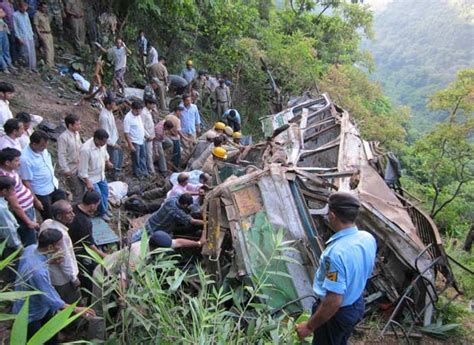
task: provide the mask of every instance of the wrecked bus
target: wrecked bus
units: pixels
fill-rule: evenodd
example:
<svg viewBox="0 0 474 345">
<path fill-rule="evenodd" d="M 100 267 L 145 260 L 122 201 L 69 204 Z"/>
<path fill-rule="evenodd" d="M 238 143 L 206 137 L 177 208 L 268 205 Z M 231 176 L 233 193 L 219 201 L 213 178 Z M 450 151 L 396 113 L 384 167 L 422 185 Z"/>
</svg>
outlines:
<svg viewBox="0 0 474 345">
<path fill-rule="evenodd" d="M 207 195 L 205 203 L 206 231 L 208 244 L 203 253 L 209 270 L 221 284 L 228 278 L 244 280 L 258 272 L 261 262 L 255 253 L 260 251 L 267 256 L 272 232 L 284 231 L 285 239 L 293 241 L 297 250 L 286 253 L 295 260 L 277 267 L 286 273 L 284 278 L 278 277 L 271 282 L 274 288 L 267 292 L 271 306 L 292 313 L 309 311 L 312 303 L 312 282 L 324 244 L 332 234 L 326 219 L 327 199 L 331 192 L 339 190 L 355 194 L 363 205 L 356 225 L 376 236 L 378 247 L 376 266 L 367 284 L 365 294 L 367 313 L 383 310 L 387 321 L 381 335 L 388 330 L 407 337 L 416 325 L 429 325 L 437 308 L 438 296 L 449 287 L 453 287 L 460 293 L 445 253 L 438 229 L 431 219 L 398 191 L 387 184 L 380 169 L 381 153 L 376 144 L 363 140 L 347 112 L 334 104 L 326 93 L 318 97 L 297 99 L 291 107 L 276 114 L 265 116 L 261 120 L 266 141 L 247 147 L 242 154 L 239 164 L 217 163 L 214 170 L 218 186 Z"/>
</svg>

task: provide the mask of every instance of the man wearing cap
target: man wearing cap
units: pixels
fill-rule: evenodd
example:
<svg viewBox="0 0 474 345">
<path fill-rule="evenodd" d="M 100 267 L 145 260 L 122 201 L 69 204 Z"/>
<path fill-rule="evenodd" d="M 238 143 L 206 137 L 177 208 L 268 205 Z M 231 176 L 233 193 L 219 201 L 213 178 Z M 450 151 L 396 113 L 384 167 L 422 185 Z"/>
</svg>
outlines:
<svg viewBox="0 0 474 345">
<path fill-rule="evenodd" d="M 218 146 L 220 147 L 214 147 L 211 152 L 213 152 L 212 153 L 203 165 L 201 170 L 205 173 L 212 175 L 214 174 L 214 167 L 216 162 L 219 161 L 226 161 L 228 158 L 227 150 L 225 148 Z"/>
<path fill-rule="evenodd" d="M 313 289 L 318 299 L 313 308 L 313 313 L 310 319 L 297 325 L 296 330 L 299 337 L 304 339 L 313 333 L 313 344 L 346 344 L 356 324 L 362 319 L 364 312 L 364 302 L 363 293 L 367 280 L 373 271 L 377 247 L 375 239 L 369 232 L 358 230 L 355 222 L 359 212 L 360 202 L 352 194 L 341 192 L 331 194 L 328 204 L 329 210 L 328 218 L 330 227 L 336 232 L 326 243 L 326 248 L 321 255 L 319 267 L 314 278 Z"/>
<path fill-rule="evenodd" d="M 186 66 L 182 71 L 180 76 L 185 79 L 188 83 L 188 85 L 191 85 L 191 83 L 195 77 L 196 75 L 196 71 L 193 67 L 193 63 L 191 59 L 186 62 Z"/>
<path fill-rule="evenodd" d="M 216 122 L 213 127 L 206 131 L 204 134 L 199 137 L 199 140 L 205 140 L 210 137 L 211 137 L 211 141 L 214 137 L 219 136 L 224 134 L 224 130 L 226 126 L 225 123 L 221 122 Z"/>
<path fill-rule="evenodd" d="M 236 109 L 227 109 L 229 110 L 225 111 L 221 118 L 222 121 L 233 129 L 233 131 L 240 131 L 241 129 L 241 119 L 240 115 Z"/>
<path fill-rule="evenodd" d="M 241 132 L 237 131 L 235 131 L 232 135 L 233 143 L 239 146 L 241 146 L 241 140 L 242 136 Z"/>
</svg>

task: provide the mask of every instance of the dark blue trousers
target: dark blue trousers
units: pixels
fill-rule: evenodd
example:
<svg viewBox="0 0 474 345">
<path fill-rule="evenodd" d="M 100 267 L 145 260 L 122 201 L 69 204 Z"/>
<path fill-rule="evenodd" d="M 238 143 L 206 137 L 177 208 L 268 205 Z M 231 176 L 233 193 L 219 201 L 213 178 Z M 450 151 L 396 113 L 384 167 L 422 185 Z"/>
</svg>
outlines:
<svg viewBox="0 0 474 345">
<path fill-rule="evenodd" d="M 361 296 L 358 300 L 351 305 L 347 306 L 341 307 L 333 317 L 315 331 L 313 337 L 312 345 L 346 345 L 349 338 L 355 326 L 363 318 L 365 307 L 364 298 Z M 313 314 L 315 313 L 319 305 L 319 301 L 313 305 Z"/>
</svg>

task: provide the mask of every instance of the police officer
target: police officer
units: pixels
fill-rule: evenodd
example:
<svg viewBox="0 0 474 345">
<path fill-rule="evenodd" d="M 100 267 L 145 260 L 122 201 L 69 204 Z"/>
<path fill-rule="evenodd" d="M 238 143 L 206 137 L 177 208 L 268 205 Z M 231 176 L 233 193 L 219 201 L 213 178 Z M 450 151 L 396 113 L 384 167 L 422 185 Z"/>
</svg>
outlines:
<svg viewBox="0 0 474 345">
<path fill-rule="evenodd" d="M 377 248 L 375 239 L 371 234 L 365 231 L 358 230 L 355 223 L 359 211 L 360 203 L 351 193 L 336 192 L 329 197 L 329 225 L 336 232 L 326 243 L 326 248 L 321 255 L 319 267 L 314 278 L 313 289 L 319 300 L 313 305 L 313 313 L 310 319 L 297 325 L 296 329 L 298 336 L 302 339 L 313 333 L 313 344 L 324 345 L 324 344 L 339 345 L 346 344 L 355 326 L 363 317 L 364 307 L 363 291 L 367 281 L 373 270 Z"/>
</svg>

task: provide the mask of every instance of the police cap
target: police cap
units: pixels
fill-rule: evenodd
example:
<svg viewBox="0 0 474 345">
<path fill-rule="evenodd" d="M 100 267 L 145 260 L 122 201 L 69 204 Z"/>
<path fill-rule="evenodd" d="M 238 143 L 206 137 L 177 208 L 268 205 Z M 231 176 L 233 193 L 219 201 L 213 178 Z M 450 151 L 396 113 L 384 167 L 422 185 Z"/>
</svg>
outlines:
<svg viewBox="0 0 474 345">
<path fill-rule="evenodd" d="M 343 192 L 336 192 L 331 194 L 328 201 L 328 205 L 330 209 L 347 209 L 354 208 L 358 209 L 361 205 L 359 201 L 356 197 L 349 193 Z"/>
</svg>

